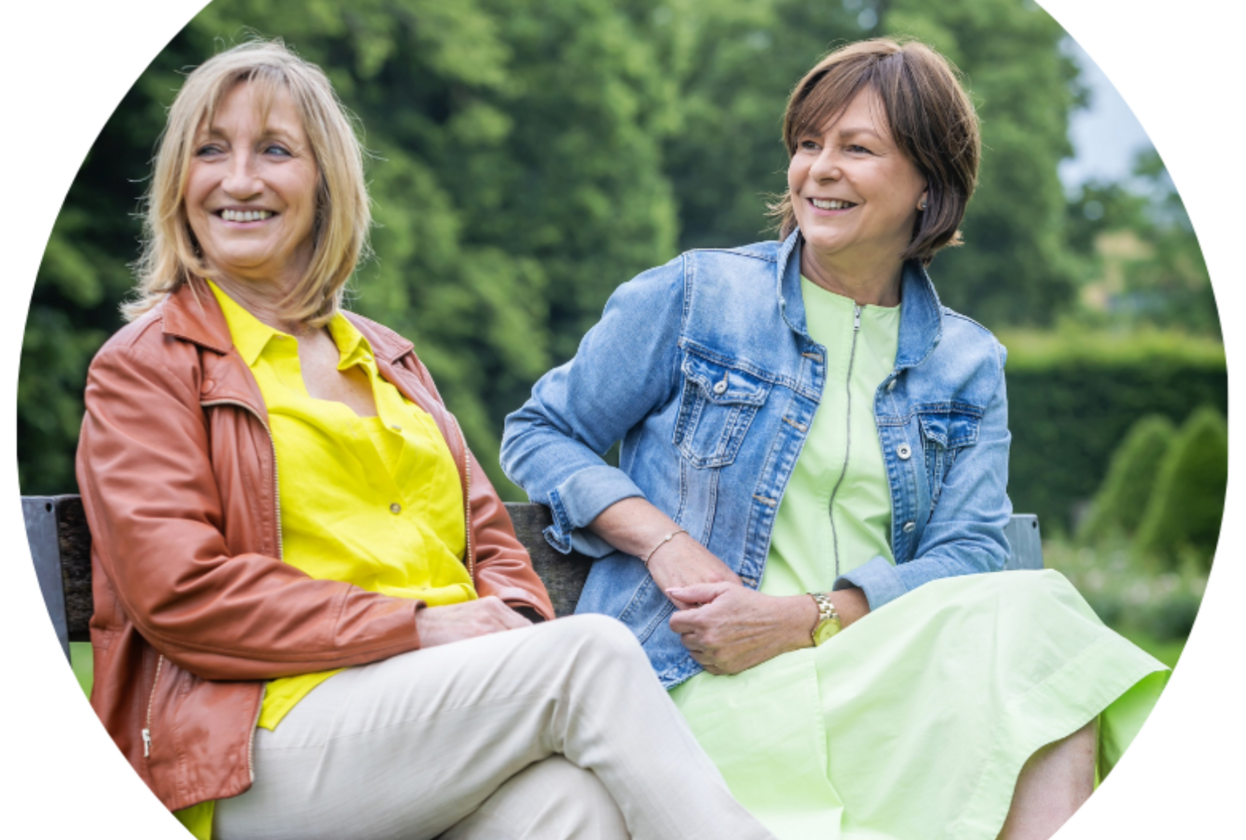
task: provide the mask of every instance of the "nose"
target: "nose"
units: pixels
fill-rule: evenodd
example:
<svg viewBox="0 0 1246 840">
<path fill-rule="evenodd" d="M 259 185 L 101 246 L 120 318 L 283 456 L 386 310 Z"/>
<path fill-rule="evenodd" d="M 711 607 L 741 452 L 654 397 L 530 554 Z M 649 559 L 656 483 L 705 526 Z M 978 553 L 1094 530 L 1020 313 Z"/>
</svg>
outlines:
<svg viewBox="0 0 1246 840">
<path fill-rule="evenodd" d="M 816 181 L 831 181 L 838 180 L 842 175 L 839 159 L 836 150 L 828 143 L 821 151 L 809 170 Z"/>
<path fill-rule="evenodd" d="M 243 199 L 255 196 L 263 190 L 263 185 L 257 174 L 255 155 L 249 150 L 242 150 L 232 155 L 229 160 L 228 169 L 222 183 L 223 190 L 232 198 Z"/>
</svg>

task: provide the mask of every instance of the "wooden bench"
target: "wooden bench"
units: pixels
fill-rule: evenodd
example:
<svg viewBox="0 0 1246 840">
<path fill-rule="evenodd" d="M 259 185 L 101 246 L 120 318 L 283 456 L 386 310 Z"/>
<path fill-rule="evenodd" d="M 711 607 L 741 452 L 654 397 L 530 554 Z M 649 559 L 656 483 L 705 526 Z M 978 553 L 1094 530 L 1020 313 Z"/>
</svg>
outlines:
<svg viewBox="0 0 1246 840">
<path fill-rule="evenodd" d="M 68 658 L 70 642 L 89 641 L 88 624 L 93 612 L 89 534 L 80 498 L 73 495 L 22 498 L 26 532 L 42 595 L 59 640 Z M 542 531 L 551 524 L 550 512 L 544 506 L 530 503 L 508 503 L 507 507 L 520 540 L 530 553 L 536 570 L 546 586 L 558 616 L 572 614 L 592 561 L 580 554 L 562 555 L 547 544 Z M 1039 569 L 1043 567 L 1039 525 L 1036 515 L 1014 515 L 1006 530 L 1012 551 L 1004 569 Z"/>
</svg>

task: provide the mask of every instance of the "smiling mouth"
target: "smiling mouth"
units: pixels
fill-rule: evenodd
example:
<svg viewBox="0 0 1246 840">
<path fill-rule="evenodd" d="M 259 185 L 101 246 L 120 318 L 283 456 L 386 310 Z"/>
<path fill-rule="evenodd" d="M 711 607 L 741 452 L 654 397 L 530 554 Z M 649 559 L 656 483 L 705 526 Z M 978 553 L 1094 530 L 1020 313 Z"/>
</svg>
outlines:
<svg viewBox="0 0 1246 840">
<path fill-rule="evenodd" d="M 840 200 L 827 200 L 812 198 L 809 200 L 815 208 L 826 210 L 843 210 L 858 206 L 851 202 Z"/>
<path fill-rule="evenodd" d="M 253 210 L 243 211 L 227 209 L 223 209 L 216 214 L 225 221 L 234 222 L 247 222 L 262 221 L 276 215 L 273 211 L 263 210 Z"/>
</svg>

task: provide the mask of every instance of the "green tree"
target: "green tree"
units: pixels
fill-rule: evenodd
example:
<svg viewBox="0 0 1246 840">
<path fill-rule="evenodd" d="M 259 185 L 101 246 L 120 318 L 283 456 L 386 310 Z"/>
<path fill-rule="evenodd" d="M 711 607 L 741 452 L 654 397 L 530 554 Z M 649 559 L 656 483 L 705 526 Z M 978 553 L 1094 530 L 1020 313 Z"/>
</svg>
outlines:
<svg viewBox="0 0 1246 840">
<path fill-rule="evenodd" d="M 1068 206 L 1070 247 L 1083 258 L 1083 286 L 1092 290 L 1096 308 L 1084 307 L 1076 316 L 1083 322 L 1122 329 L 1153 327 L 1174 329 L 1219 338 L 1220 328 L 1212 287 L 1191 222 L 1159 156 L 1152 148 L 1139 153 L 1131 177 L 1120 182 L 1093 181 L 1084 185 Z"/>
</svg>

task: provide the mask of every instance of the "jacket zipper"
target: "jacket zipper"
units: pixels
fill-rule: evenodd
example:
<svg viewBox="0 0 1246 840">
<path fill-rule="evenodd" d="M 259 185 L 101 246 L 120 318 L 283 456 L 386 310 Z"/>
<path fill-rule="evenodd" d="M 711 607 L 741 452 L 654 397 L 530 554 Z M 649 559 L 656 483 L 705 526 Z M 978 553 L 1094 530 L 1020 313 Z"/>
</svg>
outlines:
<svg viewBox="0 0 1246 840">
<path fill-rule="evenodd" d="M 271 430 L 264 417 L 250 405 L 236 400 L 217 400 L 200 404 L 202 408 L 229 405 L 241 408 L 253 415 L 265 430 L 269 440 L 272 453 L 273 475 L 273 488 L 275 504 L 278 552 L 277 556 L 279 560 L 284 560 L 284 545 L 280 501 L 278 465 L 275 444 Z M 261 702 L 257 707 L 255 720 L 249 731 L 247 752 L 249 777 L 252 784 L 255 778 L 253 754 L 255 734 L 262 708 L 262 694 Z"/>
<path fill-rule="evenodd" d="M 832 533 L 835 568 L 835 578 L 838 579 L 840 572 L 840 558 L 838 546 L 838 536 L 834 516 L 834 505 L 836 497 L 846 475 L 851 448 L 852 399 L 851 382 L 858 336 L 860 329 L 862 307 L 854 304 L 854 320 L 849 362 L 845 384 L 847 416 L 846 426 L 845 452 L 840 475 L 831 493 L 828 509 Z"/>
<path fill-rule="evenodd" d="M 152 742 L 151 729 L 155 695 L 164 660 L 164 656 L 160 655 L 158 659 L 157 666 L 146 712 L 145 725 L 141 732 L 144 748 L 144 759 L 150 759 Z"/>
</svg>

